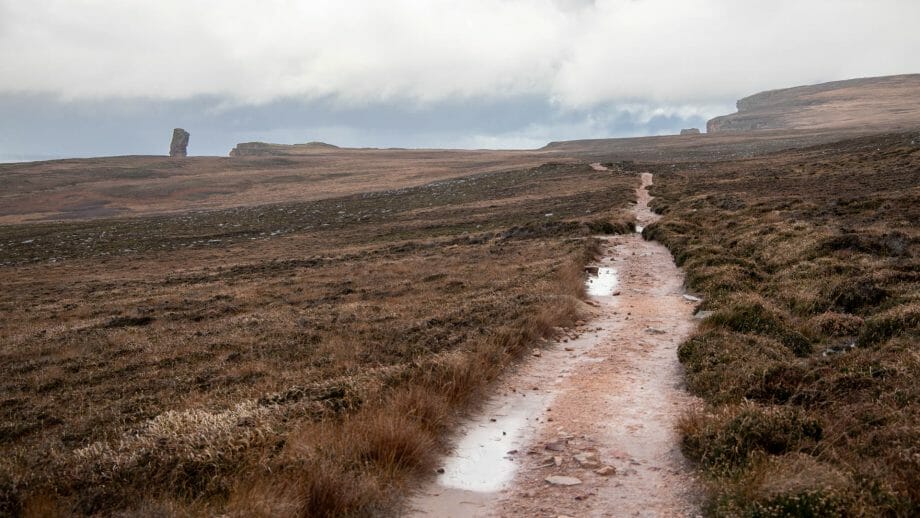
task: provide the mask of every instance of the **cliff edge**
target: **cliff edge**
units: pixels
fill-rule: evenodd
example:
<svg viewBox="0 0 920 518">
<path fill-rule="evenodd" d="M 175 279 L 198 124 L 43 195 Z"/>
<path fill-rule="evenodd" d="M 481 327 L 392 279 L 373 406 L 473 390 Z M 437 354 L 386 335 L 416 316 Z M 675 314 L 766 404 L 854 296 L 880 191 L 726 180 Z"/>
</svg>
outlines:
<svg viewBox="0 0 920 518">
<path fill-rule="evenodd" d="M 762 92 L 736 101 L 738 113 L 717 117 L 707 122 L 707 133 L 793 129 L 810 130 L 848 128 L 858 126 L 894 130 L 920 127 L 920 74 L 903 75 L 853 79 Z"/>
</svg>

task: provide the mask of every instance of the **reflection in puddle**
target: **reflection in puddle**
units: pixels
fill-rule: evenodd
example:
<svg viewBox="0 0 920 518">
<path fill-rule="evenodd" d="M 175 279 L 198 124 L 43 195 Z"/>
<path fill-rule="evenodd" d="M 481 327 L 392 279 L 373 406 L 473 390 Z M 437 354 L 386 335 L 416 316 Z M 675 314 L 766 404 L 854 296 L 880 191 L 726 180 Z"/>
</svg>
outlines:
<svg viewBox="0 0 920 518">
<path fill-rule="evenodd" d="M 596 275 L 591 275 L 586 282 L 587 293 L 592 296 L 611 296 L 618 283 L 617 271 L 613 268 L 605 267 L 599 267 Z"/>
<path fill-rule="evenodd" d="M 524 438 L 522 433 L 527 419 L 536 413 L 532 405 L 537 401 L 516 405 L 508 401 L 501 410 L 506 414 L 494 417 L 494 421 L 476 423 L 462 439 L 444 467 L 444 473 L 438 477 L 438 483 L 445 487 L 480 492 L 493 492 L 501 490 L 513 478 L 516 467 L 508 452 L 521 446 Z"/>
</svg>

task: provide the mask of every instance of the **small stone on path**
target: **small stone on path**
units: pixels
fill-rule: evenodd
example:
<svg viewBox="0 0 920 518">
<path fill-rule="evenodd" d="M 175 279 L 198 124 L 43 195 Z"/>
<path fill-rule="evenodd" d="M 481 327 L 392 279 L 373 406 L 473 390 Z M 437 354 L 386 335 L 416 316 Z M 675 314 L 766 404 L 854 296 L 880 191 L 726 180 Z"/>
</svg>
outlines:
<svg viewBox="0 0 920 518">
<path fill-rule="evenodd" d="M 564 486 L 572 486 L 581 484 L 583 482 L 581 480 L 575 477 L 556 475 L 545 478 L 545 481 L 551 485 Z"/>
<path fill-rule="evenodd" d="M 573 457 L 580 466 L 587 469 L 598 468 L 600 464 L 597 459 L 597 455 L 592 452 L 584 452 L 574 455 Z"/>
<path fill-rule="evenodd" d="M 594 473 L 601 476 L 608 476 L 612 475 L 616 473 L 616 470 L 613 466 L 606 465 L 594 470 Z"/>
<path fill-rule="evenodd" d="M 562 451 L 565 449 L 566 443 L 564 439 L 561 439 L 556 441 L 547 443 L 544 446 L 546 450 L 553 451 Z"/>
</svg>

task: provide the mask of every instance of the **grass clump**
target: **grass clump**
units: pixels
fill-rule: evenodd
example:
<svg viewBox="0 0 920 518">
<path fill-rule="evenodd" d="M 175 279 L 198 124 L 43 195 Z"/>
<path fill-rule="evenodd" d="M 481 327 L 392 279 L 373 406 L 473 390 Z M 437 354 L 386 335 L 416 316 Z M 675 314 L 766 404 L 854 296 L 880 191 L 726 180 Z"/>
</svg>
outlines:
<svg viewBox="0 0 920 518">
<path fill-rule="evenodd" d="M 767 300 L 756 294 L 745 293 L 734 295 L 717 311 L 708 320 L 710 325 L 726 328 L 736 333 L 743 334 L 753 334 L 770 337 L 778 340 L 797 356 L 807 356 L 811 351 L 811 345 L 806 337 L 791 327 L 792 318 Z"/>
<path fill-rule="evenodd" d="M 904 336 L 920 341 L 920 303 L 906 305 L 900 305 L 875 315 L 867 319 L 859 335 L 857 343 L 861 346 L 877 345 L 896 336 Z"/>
<path fill-rule="evenodd" d="M 759 406 L 752 403 L 723 407 L 715 414 L 698 414 L 685 417 L 680 426 L 683 437 L 682 447 L 687 456 L 712 470 L 730 472 L 746 466 L 756 453 L 779 455 L 813 446 L 821 438 L 822 430 L 820 423 L 808 417 L 799 409 L 780 406 Z"/>
</svg>

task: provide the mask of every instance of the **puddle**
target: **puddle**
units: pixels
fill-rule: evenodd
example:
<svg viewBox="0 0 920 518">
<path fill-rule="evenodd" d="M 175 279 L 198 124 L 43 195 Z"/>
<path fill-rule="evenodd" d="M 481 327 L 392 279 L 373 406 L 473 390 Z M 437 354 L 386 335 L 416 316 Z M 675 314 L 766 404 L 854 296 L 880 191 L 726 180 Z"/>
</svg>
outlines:
<svg viewBox="0 0 920 518">
<path fill-rule="evenodd" d="M 504 488 L 513 478 L 517 467 L 510 451 L 519 449 L 526 439 L 525 432 L 529 419 L 538 415 L 542 404 L 541 398 L 534 395 L 521 402 L 521 396 L 511 399 L 506 399 L 497 413 L 493 413 L 488 422 L 480 421 L 471 425 L 443 468 L 444 472 L 438 476 L 437 483 L 443 487 L 478 492 L 496 492 Z"/>
<path fill-rule="evenodd" d="M 618 278 L 616 269 L 608 267 L 599 267 L 596 275 L 590 275 L 586 282 L 587 293 L 592 296 L 610 296 L 614 291 L 618 283 Z"/>
</svg>

